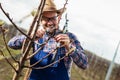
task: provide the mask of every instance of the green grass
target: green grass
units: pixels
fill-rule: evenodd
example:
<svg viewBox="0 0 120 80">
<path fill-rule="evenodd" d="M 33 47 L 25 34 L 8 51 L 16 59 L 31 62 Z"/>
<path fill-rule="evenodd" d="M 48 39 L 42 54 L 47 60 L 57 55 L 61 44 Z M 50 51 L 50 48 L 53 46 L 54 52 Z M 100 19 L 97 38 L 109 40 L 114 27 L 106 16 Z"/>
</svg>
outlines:
<svg viewBox="0 0 120 80">
<path fill-rule="evenodd" d="M 4 60 L 0 60 L 0 80 L 12 80 L 13 72 L 13 71 L 9 64 Z"/>
</svg>

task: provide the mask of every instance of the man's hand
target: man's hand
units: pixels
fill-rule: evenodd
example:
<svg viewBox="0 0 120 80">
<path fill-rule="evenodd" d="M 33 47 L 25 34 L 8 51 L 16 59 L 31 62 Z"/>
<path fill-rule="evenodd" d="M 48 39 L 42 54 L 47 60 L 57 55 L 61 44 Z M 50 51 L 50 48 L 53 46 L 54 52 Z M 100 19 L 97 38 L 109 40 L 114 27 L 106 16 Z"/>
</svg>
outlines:
<svg viewBox="0 0 120 80">
<path fill-rule="evenodd" d="M 42 38 L 45 33 L 45 29 L 41 27 L 37 30 L 36 35 L 36 37 L 41 38 Z"/>
<path fill-rule="evenodd" d="M 59 35 L 55 36 L 56 41 L 61 43 L 62 46 L 63 44 L 68 51 L 69 49 L 70 39 L 68 35 L 66 34 L 57 34 Z"/>
<path fill-rule="evenodd" d="M 36 34 L 35 39 L 36 40 L 40 38 L 42 38 L 45 33 L 45 29 L 41 27 L 37 30 Z M 33 32 L 32 35 L 33 37 Z"/>
</svg>

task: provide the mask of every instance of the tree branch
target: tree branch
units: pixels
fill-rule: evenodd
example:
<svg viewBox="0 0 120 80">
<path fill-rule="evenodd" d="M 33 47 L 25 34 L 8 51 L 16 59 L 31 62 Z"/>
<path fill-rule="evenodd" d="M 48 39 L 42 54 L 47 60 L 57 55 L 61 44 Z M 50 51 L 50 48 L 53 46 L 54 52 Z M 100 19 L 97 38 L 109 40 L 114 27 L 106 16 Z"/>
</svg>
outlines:
<svg viewBox="0 0 120 80">
<path fill-rule="evenodd" d="M 12 59 L 16 62 L 19 63 L 13 56 L 10 51 L 7 45 L 5 35 L 5 29 L 2 28 L 4 27 L 0 27 L 0 29 L 2 33 L 5 46 Z"/>
<path fill-rule="evenodd" d="M 0 50 L 0 51 L 3 56 L 8 63 L 13 69 L 16 73 L 17 71 L 13 65 L 11 63 L 6 57 L 1 49 Z"/>
<path fill-rule="evenodd" d="M 16 24 L 15 24 L 11 18 L 10 19 L 9 13 L 5 12 L 5 11 L 2 6 L 0 2 L 0 7 L 2 11 L 6 16 L 16 29 L 19 31 L 29 39 L 31 40 L 31 38 L 21 30 L 20 30 Z"/>
</svg>

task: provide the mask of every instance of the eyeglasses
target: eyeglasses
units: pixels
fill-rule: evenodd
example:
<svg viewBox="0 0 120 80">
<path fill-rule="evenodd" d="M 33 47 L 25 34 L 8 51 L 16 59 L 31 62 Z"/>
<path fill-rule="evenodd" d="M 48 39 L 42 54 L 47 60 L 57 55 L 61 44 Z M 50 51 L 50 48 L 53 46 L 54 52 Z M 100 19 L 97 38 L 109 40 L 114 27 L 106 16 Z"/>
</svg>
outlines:
<svg viewBox="0 0 120 80">
<path fill-rule="evenodd" d="M 51 17 L 42 16 L 42 20 L 49 21 L 55 21 L 57 18 L 57 16 Z"/>
</svg>

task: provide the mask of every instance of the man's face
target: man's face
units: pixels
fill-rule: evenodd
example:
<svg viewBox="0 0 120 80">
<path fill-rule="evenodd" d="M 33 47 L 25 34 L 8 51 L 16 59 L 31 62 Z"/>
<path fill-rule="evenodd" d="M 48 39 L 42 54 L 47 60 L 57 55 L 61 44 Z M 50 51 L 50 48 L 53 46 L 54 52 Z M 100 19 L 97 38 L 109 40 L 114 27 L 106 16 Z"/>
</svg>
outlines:
<svg viewBox="0 0 120 80">
<path fill-rule="evenodd" d="M 44 12 L 42 16 L 42 18 L 41 23 L 45 30 L 51 33 L 56 29 L 58 28 L 57 22 L 58 24 L 57 13 L 55 12 Z"/>
</svg>

